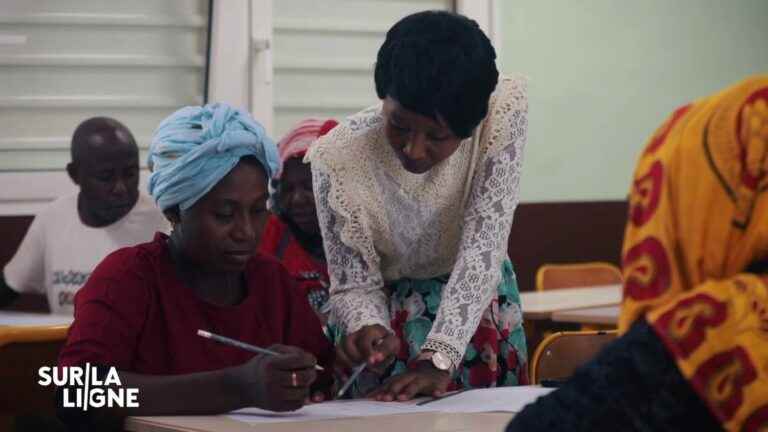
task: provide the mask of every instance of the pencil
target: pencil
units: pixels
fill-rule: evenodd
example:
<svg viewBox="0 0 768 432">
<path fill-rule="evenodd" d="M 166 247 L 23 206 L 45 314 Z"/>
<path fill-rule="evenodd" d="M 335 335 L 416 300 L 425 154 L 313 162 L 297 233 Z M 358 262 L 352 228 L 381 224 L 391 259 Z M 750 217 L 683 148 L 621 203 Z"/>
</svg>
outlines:
<svg viewBox="0 0 768 432">
<path fill-rule="evenodd" d="M 350 388 L 352 384 L 366 368 L 367 364 L 368 363 L 364 362 L 356 366 L 351 375 L 347 381 L 338 392 L 336 397 L 339 398 L 344 395 L 346 391 Z M 384 342 L 384 338 L 380 338 L 374 342 L 374 348 Z"/>
<path fill-rule="evenodd" d="M 281 355 L 281 353 L 249 344 L 233 339 L 219 335 L 203 330 L 199 329 L 196 335 L 225 344 L 237 347 L 248 351 L 266 355 Z M 323 367 L 319 365 L 315 365 L 315 369 L 319 371 L 324 371 Z"/>
<path fill-rule="evenodd" d="M 344 395 L 349 388 L 352 384 L 363 371 L 368 363 L 363 362 L 356 367 L 350 377 L 338 392 L 336 397 L 339 398 Z"/>
</svg>

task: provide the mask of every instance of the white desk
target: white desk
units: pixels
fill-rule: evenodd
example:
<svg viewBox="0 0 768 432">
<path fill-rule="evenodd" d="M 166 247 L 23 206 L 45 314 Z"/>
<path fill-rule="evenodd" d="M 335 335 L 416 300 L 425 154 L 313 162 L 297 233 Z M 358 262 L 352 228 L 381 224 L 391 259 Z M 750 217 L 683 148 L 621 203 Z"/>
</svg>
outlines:
<svg viewBox="0 0 768 432">
<path fill-rule="evenodd" d="M 0 311 L 0 326 L 17 327 L 42 326 L 63 325 L 70 325 L 73 321 L 74 317 L 65 315 L 57 315 L 38 313 L 32 313 L 12 311 Z"/>
<path fill-rule="evenodd" d="M 610 306 L 569 310 L 565 311 L 557 311 L 552 314 L 552 321 L 584 324 L 617 325 L 621 307 L 618 305 Z"/>
<path fill-rule="evenodd" d="M 138 417 L 129 417 L 124 425 L 125 430 L 136 432 L 206 432 L 210 431 L 227 432 L 291 432 L 305 431 L 320 432 L 382 432 L 405 431 L 434 432 L 503 431 L 514 415 L 513 413 L 416 413 L 356 418 L 349 418 L 296 423 L 276 423 L 251 425 L 233 420 L 223 416 Z"/>
<path fill-rule="evenodd" d="M 611 285 L 564 289 L 530 292 L 524 292 L 520 294 L 523 317 L 527 319 L 540 320 L 551 319 L 553 313 L 568 310 L 617 305 L 621 303 L 622 297 L 622 288 L 621 284 Z"/>
<path fill-rule="evenodd" d="M 418 405 L 416 400 L 405 403 L 387 403 L 364 400 L 346 401 L 336 401 L 310 406 L 294 413 L 277 414 L 255 409 L 238 410 L 229 415 L 209 416 L 147 417 L 131 417 L 126 420 L 125 429 L 136 432 L 209 431 L 239 432 L 244 431 L 356 431 L 377 432 L 410 431 L 428 432 L 433 431 L 450 432 L 484 430 L 502 431 L 516 413 L 522 411 L 524 407 L 554 390 L 537 386 L 522 386 L 471 390 L 450 395 L 440 400 L 432 401 L 430 407 Z M 421 398 L 426 402 L 430 398 Z"/>
</svg>

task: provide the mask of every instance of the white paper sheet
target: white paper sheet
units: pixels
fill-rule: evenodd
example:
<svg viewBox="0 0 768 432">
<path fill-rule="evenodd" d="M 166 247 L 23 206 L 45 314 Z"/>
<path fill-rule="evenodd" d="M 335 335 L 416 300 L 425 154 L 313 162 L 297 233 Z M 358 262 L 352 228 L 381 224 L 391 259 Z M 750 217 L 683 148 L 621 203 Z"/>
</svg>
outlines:
<svg viewBox="0 0 768 432">
<path fill-rule="evenodd" d="M 516 387 L 502 387 L 464 391 L 421 406 L 443 412 L 477 413 L 484 412 L 520 412 L 524 406 L 535 401 L 539 397 L 547 394 L 555 389 L 536 386 L 518 386 Z"/>
<path fill-rule="evenodd" d="M 537 398 L 548 393 L 554 389 L 535 386 L 523 386 L 519 387 L 505 387 L 465 391 L 422 405 L 417 405 L 415 401 L 405 403 L 395 402 L 380 402 L 369 400 L 356 400 L 334 401 L 308 405 L 295 412 L 277 413 L 256 408 L 248 408 L 232 412 L 226 416 L 232 419 L 250 424 L 288 422 L 300 422 L 355 417 L 361 417 L 428 412 L 469 413 L 492 412 L 519 412 L 523 407 Z"/>
<path fill-rule="evenodd" d="M 73 321 L 73 316 L 59 315 L 37 313 L 28 313 L 13 311 L 0 311 L 0 326 L 38 326 L 61 325 L 70 325 Z"/>
<path fill-rule="evenodd" d="M 380 415 L 389 415 L 436 411 L 427 404 L 423 408 L 409 403 L 387 402 L 380 402 L 369 400 L 346 400 L 342 401 L 330 401 L 322 403 L 308 405 L 294 412 L 278 413 L 256 408 L 248 408 L 235 411 L 226 416 L 231 419 L 251 424 L 262 423 L 293 422 L 300 422 L 355 417 L 364 417 Z"/>
</svg>

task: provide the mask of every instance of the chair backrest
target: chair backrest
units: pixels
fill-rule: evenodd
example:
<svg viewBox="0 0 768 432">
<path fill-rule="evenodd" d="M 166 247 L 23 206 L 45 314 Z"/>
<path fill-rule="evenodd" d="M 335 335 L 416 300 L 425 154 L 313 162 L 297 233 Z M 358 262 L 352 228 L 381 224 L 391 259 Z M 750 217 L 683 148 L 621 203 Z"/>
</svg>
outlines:
<svg viewBox="0 0 768 432">
<path fill-rule="evenodd" d="M 39 378 L 38 371 L 41 366 L 56 366 L 59 352 L 67 337 L 68 325 L 55 325 L 57 326 L 0 327 L 0 414 L 7 415 L 18 415 L 32 413 L 44 415 L 53 415 L 55 411 L 54 399 L 56 390 L 53 386 L 41 387 L 38 383 Z"/>
<path fill-rule="evenodd" d="M 531 379 L 534 384 L 538 384 L 543 380 L 564 380 L 571 376 L 576 369 L 589 361 L 606 345 L 617 338 L 617 330 L 609 331 L 589 331 L 557 332 L 544 339 L 538 346 L 534 354 L 531 364 Z"/>
<path fill-rule="evenodd" d="M 613 264 L 605 262 L 589 262 L 587 263 L 563 264 L 547 264 L 540 267 L 537 272 L 536 277 L 536 287 L 537 291 L 556 289 L 603 285 L 622 284 L 622 277 L 621 270 Z"/>
</svg>

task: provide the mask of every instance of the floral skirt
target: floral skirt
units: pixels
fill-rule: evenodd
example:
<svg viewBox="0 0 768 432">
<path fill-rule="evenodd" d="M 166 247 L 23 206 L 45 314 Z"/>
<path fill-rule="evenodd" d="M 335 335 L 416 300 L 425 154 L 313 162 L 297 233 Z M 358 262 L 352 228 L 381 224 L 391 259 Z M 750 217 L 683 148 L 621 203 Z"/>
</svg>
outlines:
<svg viewBox="0 0 768 432">
<path fill-rule="evenodd" d="M 527 351 L 518 288 L 512 264 L 507 258 L 502 265 L 502 279 L 497 288 L 497 295 L 483 313 L 479 326 L 467 347 L 465 354 L 455 374 L 450 390 L 487 387 L 525 385 L 529 383 L 527 369 Z M 384 376 L 380 377 L 367 374 L 359 380 L 359 384 L 352 392 L 355 397 L 363 396 L 389 377 L 405 371 L 409 360 L 417 356 L 433 324 L 440 302 L 442 290 L 451 275 L 424 280 L 402 279 L 390 284 L 390 306 L 391 326 L 401 341 L 401 349 L 392 365 Z M 336 343 L 340 341 L 340 334 L 335 332 Z"/>
</svg>

